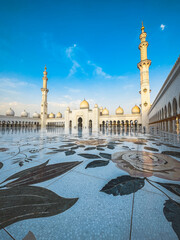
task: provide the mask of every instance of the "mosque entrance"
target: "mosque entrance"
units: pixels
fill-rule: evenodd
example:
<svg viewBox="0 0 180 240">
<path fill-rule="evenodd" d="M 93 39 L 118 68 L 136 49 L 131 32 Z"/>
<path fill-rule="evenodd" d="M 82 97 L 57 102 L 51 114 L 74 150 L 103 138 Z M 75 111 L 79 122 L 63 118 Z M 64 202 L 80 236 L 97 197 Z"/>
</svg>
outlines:
<svg viewBox="0 0 180 240">
<path fill-rule="evenodd" d="M 83 121 L 81 117 L 79 117 L 78 120 L 78 128 L 82 128 L 82 123 Z"/>
</svg>

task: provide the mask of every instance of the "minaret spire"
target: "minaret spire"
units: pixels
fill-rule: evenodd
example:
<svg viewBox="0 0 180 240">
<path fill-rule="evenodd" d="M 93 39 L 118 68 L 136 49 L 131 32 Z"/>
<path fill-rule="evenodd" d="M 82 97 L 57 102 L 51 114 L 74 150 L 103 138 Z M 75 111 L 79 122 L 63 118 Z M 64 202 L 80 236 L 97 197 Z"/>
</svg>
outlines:
<svg viewBox="0 0 180 240">
<path fill-rule="evenodd" d="M 44 69 L 43 76 L 43 88 L 41 88 L 42 95 L 41 108 L 41 126 L 44 127 L 46 126 L 47 112 L 47 94 L 49 90 L 47 88 L 47 82 L 48 80 L 47 75 L 47 71 L 46 71 L 47 69 L 46 64 Z"/>
<path fill-rule="evenodd" d="M 151 64 L 151 60 L 148 60 L 147 55 L 147 51 L 148 43 L 146 40 L 147 33 L 143 30 L 145 29 L 142 21 L 142 24 L 140 38 L 141 43 L 139 44 L 139 48 L 141 55 L 140 54 L 141 60 L 137 66 L 139 68 L 140 72 L 140 76 L 141 92 L 140 90 L 141 98 L 141 105 L 142 123 L 142 127 L 148 128 L 149 121 L 148 114 L 150 107 L 150 95 L 149 76 L 149 68 Z"/>
<path fill-rule="evenodd" d="M 143 27 L 144 30 L 144 28 L 143 21 L 142 20 L 142 24 L 141 31 Z"/>
</svg>

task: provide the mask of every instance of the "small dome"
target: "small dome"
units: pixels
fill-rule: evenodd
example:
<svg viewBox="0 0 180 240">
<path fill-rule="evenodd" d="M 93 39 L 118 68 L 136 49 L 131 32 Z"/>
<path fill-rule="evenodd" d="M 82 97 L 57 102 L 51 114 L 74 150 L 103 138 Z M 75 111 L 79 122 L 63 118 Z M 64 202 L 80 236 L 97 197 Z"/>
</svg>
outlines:
<svg viewBox="0 0 180 240">
<path fill-rule="evenodd" d="M 28 114 L 25 109 L 21 114 L 21 117 L 28 117 Z"/>
<path fill-rule="evenodd" d="M 70 108 L 68 106 L 66 110 L 69 111 L 70 111 Z"/>
<path fill-rule="evenodd" d="M 80 109 L 89 109 L 89 103 L 84 99 L 80 104 Z"/>
<path fill-rule="evenodd" d="M 100 108 L 101 112 L 103 109 L 102 105 Z"/>
<path fill-rule="evenodd" d="M 120 115 L 124 114 L 124 110 L 119 106 L 116 110 L 116 115 Z"/>
<path fill-rule="evenodd" d="M 56 118 L 62 118 L 62 115 L 59 111 L 56 115 Z"/>
<path fill-rule="evenodd" d="M 132 114 L 140 114 L 140 109 L 136 104 L 132 109 Z"/>
<path fill-rule="evenodd" d="M 52 111 L 49 115 L 49 118 L 55 118 L 55 114 L 52 113 Z"/>
<path fill-rule="evenodd" d="M 109 113 L 108 109 L 104 108 L 102 112 L 102 115 L 109 115 Z"/>
<path fill-rule="evenodd" d="M 33 115 L 33 118 L 40 118 L 40 113 L 39 115 L 36 111 Z"/>
<path fill-rule="evenodd" d="M 6 116 L 14 116 L 15 114 L 15 112 L 10 108 L 9 108 L 6 113 Z"/>
<path fill-rule="evenodd" d="M 95 104 L 94 108 L 98 108 L 98 106 L 99 105 Z"/>
</svg>

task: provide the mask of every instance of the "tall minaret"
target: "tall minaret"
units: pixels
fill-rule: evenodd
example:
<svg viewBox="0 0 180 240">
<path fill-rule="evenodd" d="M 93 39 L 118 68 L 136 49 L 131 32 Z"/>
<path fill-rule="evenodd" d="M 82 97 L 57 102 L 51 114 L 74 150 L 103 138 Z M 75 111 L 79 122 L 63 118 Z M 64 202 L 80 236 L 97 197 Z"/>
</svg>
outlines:
<svg viewBox="0 0 180 240">
<path fill-rule="evenodd" d="M 148 127 L 149 121 L 148 114 L 150 107 L 150 94 L 149 77 L 149 68 L 151 64 L 151 60 L 148 60 L 147 57 L 147 51 L 148 43 L 146 40 L 147 33 L 144 31 L 143 21 L 142 23 L 140 38 L 141 42 L 139 45 L 139 49 L 141 54 L 141 60 L 137 65 L 140 71 L 141 91 L 140 90 L 141 98 L 141 105 L 142 123 L 142 130 L 145 126 L 146 130 L 147 131 L 148 131 Z"/>
<path fill-rule="evenodd" d="M 49 90 L 47 88 L 47 79 L 48 81 L 47 75 L 47 71 L 46 71 L 47 69 L 45 65 L 45 71 L 44 69 L 43 75 L 44 75 L 42 79 L 43 79 L 43 88 L 41 88 L 42 95 L 41 108 L 41 126 L 44 127 L 46 126 L 47 112 L 47 94 Z"/>
</svg>

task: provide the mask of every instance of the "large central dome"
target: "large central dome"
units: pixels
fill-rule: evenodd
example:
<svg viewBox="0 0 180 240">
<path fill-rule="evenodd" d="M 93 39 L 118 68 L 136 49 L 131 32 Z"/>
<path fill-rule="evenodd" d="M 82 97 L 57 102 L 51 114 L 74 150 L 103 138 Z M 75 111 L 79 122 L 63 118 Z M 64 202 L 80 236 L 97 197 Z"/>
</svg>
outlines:
<svg viewBox="0 0 180 240">
<path fill-rule="evenodd" d="M 89 109 L 89 103 L 84 99 L 80 104 L 80 109 Z"/>
</svg>

